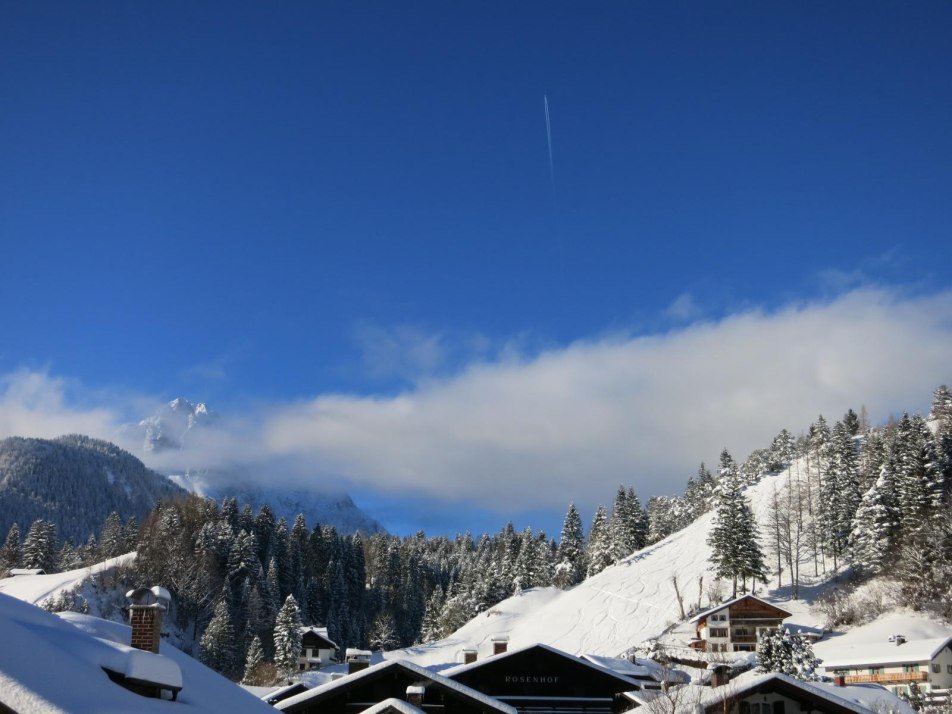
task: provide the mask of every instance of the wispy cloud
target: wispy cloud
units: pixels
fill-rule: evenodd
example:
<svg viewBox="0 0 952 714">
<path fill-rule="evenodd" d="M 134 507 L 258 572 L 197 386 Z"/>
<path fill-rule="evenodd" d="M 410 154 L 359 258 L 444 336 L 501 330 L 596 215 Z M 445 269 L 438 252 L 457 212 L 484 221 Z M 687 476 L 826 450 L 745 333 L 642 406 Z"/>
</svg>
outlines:
<svg viewBox="0 0 952 714">
<path fill-rule="evenodd" d="M 858 289 L 830 300 L 792 304 L 775 311 L 750 310 L 656 335 L 613 335 L 529 353 L 509 349 L 471 360 L 462 368 L 414 383 L 398 395 L 321 394 L 299 402 L 266 405 L 193 443 L 185 456 L 195 465 L 250 464 L 265 474 L 341 488 L 358 487 L 405 497 L 412 494 L 510 513 L 539 508 L 561 508 L 571 499 L 584 506 L 606 497 L 618 483 L 633 483 L 643 495 L 678 491 L 701 459 L 713 460 L 725 445 L 739 457 L 768 442 L 780 428 L 803 429 L 821 412 L 832 419 L 864 403 L 875 420 L 892 412 L 926 406 L 933 387 L 951 378 L 948 356 L 952 353 L 952 292 L 913 297 L 890 289 Z M 70 403 L 60 379 L 41 373 L 18 373 L 5 377 L 0 398 L 0 433 L 53 435 L 73 430 L 103 435 L 119 425 L 119 406 L 80 409 Z M 420 345 L 421 358 L 408 364 L 423 369 L 440 364 L 438 346 L 411 337 L 407 343 Z"/>
<path fill-rule="evenodd" d="M 690 292 L 686 292 L 679 295 L 665 310 L 665 315 L 671 319 L 680 322 L 686 322 L 696 320 L 703 314 L 701 307 Z"/>
</svg>

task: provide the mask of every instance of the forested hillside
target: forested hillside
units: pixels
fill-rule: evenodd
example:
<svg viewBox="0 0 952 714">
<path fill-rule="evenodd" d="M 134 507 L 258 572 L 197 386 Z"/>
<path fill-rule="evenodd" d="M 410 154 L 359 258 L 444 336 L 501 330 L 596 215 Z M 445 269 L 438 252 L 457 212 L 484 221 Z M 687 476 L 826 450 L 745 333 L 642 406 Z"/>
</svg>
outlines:
<svg viewBox="0 0 952 714">
<path fill-rule="evenodd" d="M 123 520 L 133 517 L 141 521 L 160 500 L 181 497 L 186 493 L 163 476 L 147 468 L 135 457 L 111 443 L 77 435 L 68 435 L 53 440 L 13 437 L 0 441 L 0 532 L 6 533 L 15 522 L 25 530 L 37 518 L 54 523 L 59 540 L 70 539 L 77 544 L 98 533 L 108 515 L 115 511 Z"/>
</svg>

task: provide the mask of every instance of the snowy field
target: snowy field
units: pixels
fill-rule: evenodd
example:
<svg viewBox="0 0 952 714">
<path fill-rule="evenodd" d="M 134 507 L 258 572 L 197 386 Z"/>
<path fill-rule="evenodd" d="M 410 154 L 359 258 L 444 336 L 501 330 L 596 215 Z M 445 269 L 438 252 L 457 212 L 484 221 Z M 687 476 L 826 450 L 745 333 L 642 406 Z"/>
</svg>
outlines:
<svg viewBox="0 0 952 714">
<path fill-rule="evenodd" d="M 133 552 L 104 561 L 93 566 L 54 574 L 22 576 L 0 579 L 0 592 L 23 601 L 38 605 L 45 600 L 62 592 L 83 586 L 92 576 L 107 573 L 117 567 L 134 563 L 136 554 Z"/>
<path fill-rule="evenodd" d="M 671 577 L 677 575 L 687 608 L 698 601 L 698 579 L 703 576 L 705 585 L 713 578 L 709 570 L 710 549 L 706 542 L 715 515 L 709 512 L 686 528 L 634 554 L 567 591 L 550 588 L 532 589 L 502 602 L 478 616 L 447 638 L 434 643 L 386 653 L 385 658 L 404 658 L 429 666 L 456 662 L 463 648 L 476 648 L 481 658 L 492 653 L 492 635 L 505 634 L 510 638 L 510 649 L 541 642 L 575 654 L 617 656 L 650 638 L 658 638 L 681 619 Z M 746 491 L 758 520 L 765 521 L 774 489 L 782 489 L 790 477 L 790 469 L 766 477 Z M 797 627 L 817 627 L 820 623 L 805 601 L 790 601 L 789 586 L 759 594 L 794 614 L 788 620 Z M 693 631 L 683 626 L 673 633 L 684 645 Z M 804 589 L 809 596 L 816 594 L 817 587 Z M 725 583 L 724 595 L 730 597 L 730 583 Z M 710 604 L 705 595 L 701 603 L 703 608 Z M 803 467 L 795 462 L 790 468 Z"/>
</svg>

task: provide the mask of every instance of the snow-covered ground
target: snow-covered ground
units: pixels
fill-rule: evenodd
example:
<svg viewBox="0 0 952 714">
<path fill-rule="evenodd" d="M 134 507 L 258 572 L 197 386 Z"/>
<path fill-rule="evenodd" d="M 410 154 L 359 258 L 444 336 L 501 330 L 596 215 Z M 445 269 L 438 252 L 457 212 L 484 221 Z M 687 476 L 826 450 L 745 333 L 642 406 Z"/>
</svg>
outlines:
<svg viewBox="0 0 952 714">
<path fill-rule="evenodd" d="M 715 516 L 709 512 L 686 528 L 640 551 L 569 590 L 561 591 L 554 588 L 532 589 L 502 602 L 478 616 L 447 638 L 434 643 L 386 653 L 385 658 L 405 658 L 426 666 L 455 662 L 462 648 L 477 648 L 480 658 L 491 654 L 491 636 L 498 634 L 508 634 L 511 649 L 541 642 L 572 653 L 616 656 L 650 638 L 657 638 L 682 619 L 671 579 L 676 575 L 685 600 L 685 609 L 698 604 L 698 580 L 703 577 L 705 592 L 713 577 L 709 570 L 710 549 L 706 542 Z M 768 476 L 746 491 L 756 516 L 762 522 L 766 519 L 772 494 L 785 486 L 790 476 L 790 469 Z M 815 627 L 821 624 L 805 601 L 789 601 L 789 586 L 759 594 L 794 614 L 788 621 L 799 627 Z M 683 645 L 694 631 L 681 628 Z M 709 603 L 705 594 L 700 605 L 705 608 Z M 815 587 L 804 591 L 815 595 Z M 791 468 L 803 467 L 795 463 Z"/>
<path fill-rule="evenodd" d="M 93 576 L 107 573 L 119 566 L 131 565 L 137 555 L 133 552 L 104 561 L 93 566 L 54 574 L 21 576 L 0 579 L 0 592 L 20 600 L 38 605 L 48 598 L 54 597 L 61 592 L 80 588 Z"/>
</svg>

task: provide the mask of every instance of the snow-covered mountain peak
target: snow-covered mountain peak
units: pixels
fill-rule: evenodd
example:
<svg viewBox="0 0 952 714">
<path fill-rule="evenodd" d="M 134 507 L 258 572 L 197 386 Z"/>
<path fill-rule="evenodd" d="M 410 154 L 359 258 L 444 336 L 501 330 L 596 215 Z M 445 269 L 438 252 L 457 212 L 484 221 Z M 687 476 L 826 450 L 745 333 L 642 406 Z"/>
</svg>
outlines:
<svg viewBox="0 0 952 714">
<path fill-rule="evenodd" d="M 156 452 L 168 449 L 181 449 L 188 434 L 192 429 L 209 424 L 215 420 L 215 414 L 204 401 L 194 404 L 184 397 L 179 397 L 170 401 L 156 413 L 140 421 L 138 425 L 142 433 L 144 452 Z"/>
</svg>

